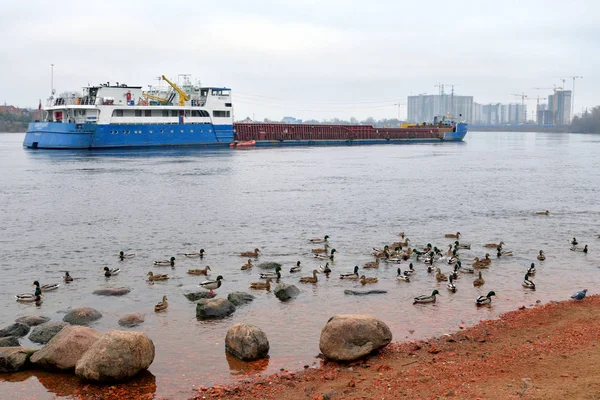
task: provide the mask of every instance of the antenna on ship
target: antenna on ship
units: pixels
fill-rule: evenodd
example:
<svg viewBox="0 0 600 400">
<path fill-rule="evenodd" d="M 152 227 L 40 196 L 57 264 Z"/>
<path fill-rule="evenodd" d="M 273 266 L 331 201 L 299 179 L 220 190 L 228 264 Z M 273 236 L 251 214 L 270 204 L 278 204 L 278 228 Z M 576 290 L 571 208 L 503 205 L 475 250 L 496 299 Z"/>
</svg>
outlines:
<svg viewBox="0 0 600 400">
<path fill-rule="evenodd" d="M 54 64 L 51 64 L 51 95 L 52 98 L 55 93 L 55 91 L 53 85 L 53 72 Z"/>
</svg>

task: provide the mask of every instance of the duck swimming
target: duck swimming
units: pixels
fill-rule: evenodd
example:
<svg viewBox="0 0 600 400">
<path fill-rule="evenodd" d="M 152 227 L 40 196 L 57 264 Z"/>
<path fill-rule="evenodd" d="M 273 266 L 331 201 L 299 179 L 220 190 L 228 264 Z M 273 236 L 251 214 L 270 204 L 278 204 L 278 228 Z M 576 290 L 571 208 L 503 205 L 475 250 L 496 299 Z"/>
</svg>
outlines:
<svg viewBox="0 0 600 400">
<path fill-rule="evenodd" d="M 160 281 L 169 279 L 168 275 L 164 274 L 156 274 L 156 275 L 151 271 L 147 273 L 148 279 L 148 281 L 152 282 L 156 281 Z"/>
<path fill-rule="evenodd" d="M 544 210 L 546 211 L 539 211 L 535 213 L 538 215 L 549 215 L 549 210 Z"/>
<path fill-rule="evenodd" d="M 354 271 L 353 273 L 345 274 L 340 274 L 340 279 L 358 279 L 359 277 L 358 270 L 359 272 L 359 267 L 357 266 L 354 267 Z"/>
<path fill-rule="evenodd" d="M 438 282 L 442 282 L 447 280 L 448 279 L 446 275 L 442 273 L 441 272 L 440 268 L 436 268 L 436 278 Z"/>
<path fill-rule="evenodd" d="M 379 259 L 375 260 L 377 261 L 372 262 L 368 262 L 363 265 L 363 269 L 364 268 L 368 269 L 379 268 Z"/>
<path fill-rule="evenodd" d="M 319 273 L 316 269 L 314 270 L 313 271 L 313 276 L 311 277 L 302 277 L 300 278 L 300 282 L 305 283 L 317 283 L 318 281 L 317 274 Z"/>
<path fill-rule="evenodd" d="M 246 257 L 252 257 L 257 258 L 259 254 L 260 250 L 257 248 L 255 248 L 254 251 L 243 252 L 239 254 L 241 255 L 239 256 Z"/>
<path fill-rule="evenodd" d="M 63 280 L 67 283 L 71 282 L 73 281 L 73 277 L 69 274 L 69 271 L 65 271 L 65 275 L 63 276 Z"/>
<path fill-rule="evenodd" d="M 482 276 L 482 272 L 480 270 L 479 273 L 478 278 L 477 278 L 473 281 L 473 285 L 477 287 L 478 286 L 482 286 L 485 282 L 485 281 Z"/>
<path fill-rule="evenodd" d="M 573 246 L 569 249 L 572 251 L 581 252 L 587 253 L 588 251 L 588 245 L 585 245 L 583 248 L 575 246 Z"/>
<path fill-rule="evenodd" d="M 321 260 L 328 260 L 333 261 L 334 259 L 334 255 L 337 251 L 336 249 L 332 249 L 330 254 L 329 256 L 325 254 L 314 254 L 314 257 Z"/>
<path fill-rule="evenodd" d="M 162 301 L 156 304 L 154 308 L 155 312 L 157 312 L 165 310 L 168 308 L 167 296 L 163 296 Z"/>
<path fill-rule="evenodd" d="M 184 253 L 184 256 L 191 258 L 203 258 L 205 251 L 204 249 L 200 249 L 199 252 Z"/>
<path fill-rule="evenodd" d="M 418 296 L 414 298 L 414 303 L 412 304 L 423 303 L 434 303 L 436 300 L 436 295 L 440 295 L 438 291 L 439 290 L 433 290 L 431 296 L 425 295 Z"/>
<path fill-rule="evenodd" d="M 205 268 L 201 269 L 190 269 L 186 272 L 189 274 L 194 275 L 207 275 L 209 270 L 211 270 L 210 266 L 206 266 Z"/>
<path fill-rule="evenodd" d="M 253 267 L 252 260 L 250 259 L 248 259 L 247 263 L 242 266 L 241 269 L 242 270 L 247 270 L 252 268 Z"/>
<path fill-rule="evenodd" d="M 397 280 L 406 282 L 410 282 L 410 278 L 409 277 L 406 273 L 406 271 L 403 273 L 402 273 L 400 268 L 397 268 Z"/>
<path fill-rule="evenodd" d="M 319 248 L 313 249 L 310 251 L 314 254 L 324 254 L 328 253 L 329 249 L 329 245 L 326 243 L 325 243 L 323 248 Z"/>
<path fill-rule="evenodd" d="M 534 263 L 531 263 L 531 264 L 527 272 L 528 275 L 534 275 L 536 273 L 536 269 Z"/>
<path fill-rule="evenodd" d="M 210 293 L 214 293 L 214 289 L 218 289 L 221 285 L 221 281 L 224 278 L 220 275 L 218 275 L 216 279 L 217 280 L 207 280 L 200 283 L 197 285 L 199 286 L 210 290 Z"/>
<path fill-rule="evenodd" d="M 323 267 L 324 266 L 319 266 L 319 273 L 325 273 L 327 276 L 330 272 L 331 274 L 331 270 L 329 266 L 329 263 L 325 263 L 327 264 Z"/>
<path fill-rule="evenodd" d="M 467 273 L 474 273 L 474 269 L 466 266 L 462 266 L 461 261 L 458 261 L 456 265 L 458 266 L 460 272 Z"/>
<path fill-rule="evenodd" d="M 451 274 L 448 278 L 448 284 L 446 285 L 447 289 L 451 291 L 453 293 L 455 293 L 457 289 L 454 283 L 453 282 L 453 277 Z"/>
<path fill-rule="evenodd" d="M 412 262 L 411 264 L 410 262 L 408 269 L 407 268 L 404 272 L 404 275 L 409 276 L 415 273 L 414 267 Z"/>
<path fill-rule="evenodd" d="M 363 286 L 367 284 L 373 283 L 377 283 L 378 279 L 379 278 L 374 277 L 370 277 L 368 278 L 364 275 L 363 274 L 360 278 L 360 282 Z"/>
<path fill-rule="evenodd" d="M 571 241 L 570 243 L 575 246 L 576 244 L 577 246 L 578 242 L 575 237 L 571 240 Z"/>
<path fill-rule="evenodd" d="M 107 268 L 109 267 L 104 267 L 103 269 L 105 277 L 109 277 L 112 276 L 117 275 L 121 272 L 120 268 L 112 269 Z"/>
<path fill-rule="evenodd" d="M 267 282 L 254 282 L 250 283 L 249 287 L 253 289 L 263 289 L 269 291 L 270 292 L 272 279 L 270 278 L 269 278 L 265 281 Z"/>
<path fill-rule="evenodd" d="M 460 232 L 456 232 L 456 234 L 445 234 L 444 237 L 447 238 L 454 238 L 458 239 L 460 235 Z"/>
<path fill-rule="evenodd" d="M 175 262 L 175 257 L 171 257 L 169 260 L 162 260 L 154 261 L 154 265 L 167 266 L 169 265 L 174 266 Z"/>
<path fill-rule="evenodd" d="M 547 258 L 546 257 L 543 251 L 544 250 L 540 250 L 538 255 L 537 258 L 538 260 L 543 261 Z"/>
<path fill-rule="evenodd" d="M 481 296 L 477 297 L 476 301 L 476 305 L 479 306 L 486 305 L 491 303 L 491 297 L 496 295 L 494 291 L 490 291 L 486 296 Z"/>
<path fill-rule="evenodd" d="M 497 244 L 495 243 L 488 243 L 483 246 L 483 247 L 490 248 L 494 248 L 501 247 L 505 244 L 502 240 L 501 242 Z"/>
<path fill-rule="evenodd" d="M 529 274 L 527 273 L 526 272 L 522 286 L 528 289 L 530 289 L 535 290 L 536 288 L 535 283 L 529 279 Z"/>
<path fill-rule="evenodd" d="M 276 266 L 275 271 L 273 272 L 260 273 L 260 279 L 267 279 L 272 278 L 270 279 L 275 279 L 279 280 L 281 277 L 281 273 L 280 271 L 282 270 L 280 266 Z"/>
<path fill-rule="evenodd" d="M 38 280 L 37 282 L 36 280 L 32 286 L 36 286 L 36 288 L 34 294 L 27 293 L 19 294 L 15 296 L 17 301 L 22 302 L 36 302 L 37 305 L 41 304 L 42 300 L 41 301 L 42 293 Z"/>
<path fill-rule="evenodd" d="M 124 253 L 124 251 L 120 251 L 119 253 L 119 257 L 122 262 L 125 259 L 127 259 L 135 257 L 135 254 L 131 253 Z"/>
<path fill-rule="evenodd" d="M 309 240 L 309 242 L 314 244 L 325 243 L 329 241 L 327 240 L 331 237 L 328 235 L 326 235 L 322 238 L 314 238 Z"/>
<path fill-rule="evenodd" d="M 296 266 L 290 268 L 290 273 L 292 273 L 299 272 L 301 269 L 301 262 L 299 261 L 297 261 Z"/>
</svg>

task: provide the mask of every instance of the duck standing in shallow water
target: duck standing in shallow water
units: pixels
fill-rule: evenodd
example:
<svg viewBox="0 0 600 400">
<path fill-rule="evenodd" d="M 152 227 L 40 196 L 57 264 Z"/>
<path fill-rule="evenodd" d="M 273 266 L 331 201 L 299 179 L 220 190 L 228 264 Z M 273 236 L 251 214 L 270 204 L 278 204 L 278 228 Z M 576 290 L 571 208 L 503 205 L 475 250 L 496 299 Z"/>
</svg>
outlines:
<svg viewBox="0 0 600 400">
<path fill-rule="evenodd" d="M 218 275 L 216 279 L 217 280 L 207 280 L 202 282 L 197 285 L 206 289 L 209 289 L 211 294 L 215 293 L 214 292 L 214 289 L 217 289 L 221 287 L 221 281 L 224 278 L 220 275 Z"/>
<path fill-rule="evenodd" d="M 538 255 L 537 258 L 539 261 L 543 261 L 547 258 L 546 257 L 544 253 L 543 250 L 540 250 Z"/>
<path fill-rule="evenodd" d="M 438 291 L 439 290 L 433 290 L 431 295 L 424 295 L 418 296 L 414 298 L 414 303 L 412 304 L 423 303 L 434 303 L 436 300 L 436 295 L 440 295 Z"/>
<path fill-rule="evenodd" d="M 175 257 L 172 257 L 168 260 L 162 260 L 154 261 L 154 265 L 162 266 L 166 266 L 171 265 L 169 266 L 174 266 L 175 262 Z"/>
<path fill-rule="evenodd" d="M 526 273 L 522 285 L 523 287 L 528 289 L 535 290 L 536 288 L 535 283 L 528 278 L 530 278 L 529 273 Z"/>
<path fill-rule="evenodd" d="M 105 277 L 110 277 L 119 274 L 121 270 L 119 269 L 121 268 L 111 269 L 107 268 L 109 267 L 104 267 L 103 269 Z"/>
<path fill-rule="evenodd" d="M 477 297 L 476 301 L 476 305 L 479 306 L 491 304 L 491 297 L 496 295 L 494 291 L 490 291 L 486 296 L 481 296 Z"/>
<path fill-rule="evenodd" d="M 154 308 L 155 312 L 157 312 L 165 310 L 168 308 L 167 296 L 163 296 L 162 301 L 156 304 Z"/>
</svg>

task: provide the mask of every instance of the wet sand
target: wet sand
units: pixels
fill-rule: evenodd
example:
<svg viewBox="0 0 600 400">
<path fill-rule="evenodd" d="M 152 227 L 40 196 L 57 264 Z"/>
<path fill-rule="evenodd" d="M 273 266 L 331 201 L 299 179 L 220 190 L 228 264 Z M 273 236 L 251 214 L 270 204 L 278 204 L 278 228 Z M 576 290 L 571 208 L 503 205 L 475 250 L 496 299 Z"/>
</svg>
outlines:
<svg viewBox="0 0 600 400">
<path fill-rule="evenodd" d="M 600 397 L 600 377 L 597 372 L 600 365 L 600 326 L 597 322 L 600 317 L 600 296 L 591 296 L 580 302 L 574 301 L 552 302 L 543 306 L 528 307 L 522 306 L 517 310 L 502 314 L 498 319 L 483 321 L 472 327 L 457 327 L 455 333 L 420 341 L 397 342 L 365 360 L 348 364 L 322 361 L 319 368 L 308 368 L 299 372 L 284 371 L 267 377 L 250 380 L 237 385 L 205 387 L 198 389 L 194 400 L 209 398 L 230 399 L 399 399 L 432 399 L 445 398 L 468 399 L 509 399 L 514 398 L 537 399 L 596 399 Z"/>
</svg>

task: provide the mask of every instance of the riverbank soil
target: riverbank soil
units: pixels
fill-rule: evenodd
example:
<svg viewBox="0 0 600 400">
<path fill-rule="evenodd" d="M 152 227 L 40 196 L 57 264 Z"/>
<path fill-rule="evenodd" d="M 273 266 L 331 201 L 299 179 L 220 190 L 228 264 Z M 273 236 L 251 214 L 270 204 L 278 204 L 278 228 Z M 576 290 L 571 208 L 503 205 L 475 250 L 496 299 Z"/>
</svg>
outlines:
<svg viewBox="0 0 600 400">
<path fill-rule="evenodd" d="M 459 327 L 456 333 L 423 341 L 392 344 L 379 353 L 364 361 L 346 364 L 323 361 L 321 368 L 309 368 L 300 372 L 283 372 L 267 377 L 259 378 L 233 386 L 200 387 L 193 399 L 217 398 L 222 399 L 403 399 L 600 399 L 600 296 L 592 296 L 580 301 L 553 302 L 545 305 L 521 309 L 501 315 L 497 320 L 483 321 L 473 327 L 465 329 Z"/>
</svg>

